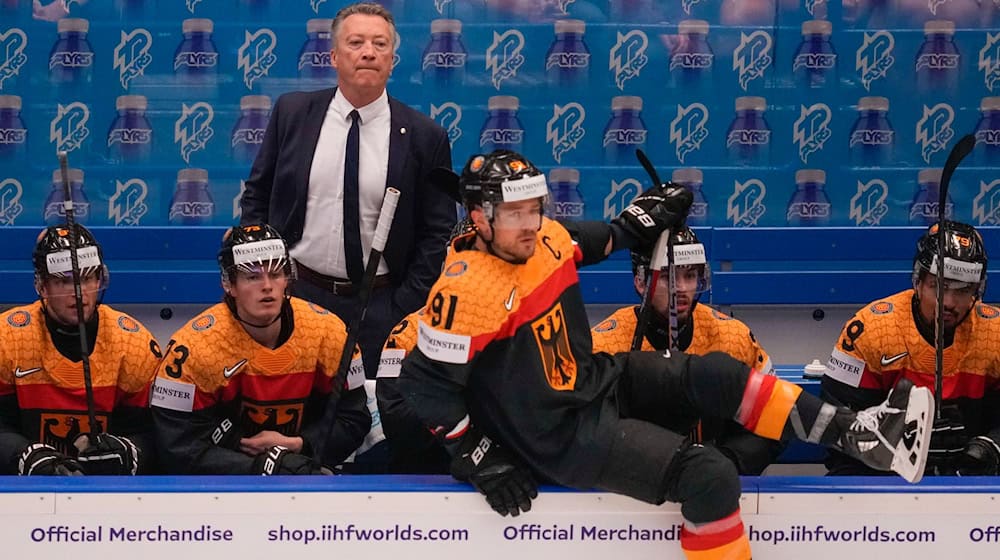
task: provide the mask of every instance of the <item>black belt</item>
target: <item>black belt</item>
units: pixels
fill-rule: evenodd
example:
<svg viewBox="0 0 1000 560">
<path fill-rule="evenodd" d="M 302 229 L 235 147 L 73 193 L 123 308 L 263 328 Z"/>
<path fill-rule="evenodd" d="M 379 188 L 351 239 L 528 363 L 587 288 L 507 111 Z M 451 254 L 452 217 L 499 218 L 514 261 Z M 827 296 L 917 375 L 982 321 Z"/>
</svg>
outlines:
<svg viewBox="0 0 1000 560">
<path fill-rule="evenodd" d="M 296 269 L 299 277 L 327 291 L 339 296 L 352 296 L 357 295 L 360 291 L 360 287 L 349 280 L 328 276 L 311 269 L 296 260 Z M 387 274 L 376 276 L 371 286 L 372 290 L 386 287 L 391 285 L 391 276 Z"/>
</svg>

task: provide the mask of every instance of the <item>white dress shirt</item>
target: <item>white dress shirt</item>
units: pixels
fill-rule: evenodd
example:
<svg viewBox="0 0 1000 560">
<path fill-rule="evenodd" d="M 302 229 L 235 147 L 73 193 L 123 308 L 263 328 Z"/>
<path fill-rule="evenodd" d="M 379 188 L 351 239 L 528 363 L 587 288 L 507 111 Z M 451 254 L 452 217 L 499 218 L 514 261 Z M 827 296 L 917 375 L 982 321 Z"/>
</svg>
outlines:
<svg viewBox="0 0 1000 560">
<path fill-rule="evenodd" d="M 290 251 L 291 257 L 319 273 L 343 279 L 348 279 L 344 246 L 343 205 L 344 191 L 343 183 L 346 143 L 351 124 L 350 113 L 355 109 L 338 89 L 327 110 L 313 157 L 310 170 L 305 221 L 302 238 Z M 359 214 L 362 249 L 366 265 L 386 187 L 388 168 L 389 139 L 391 120 L 387 93 L 383 91 L 380 97 L 366 106 L 357 108 L 360 116 L 359 175 Z M 379 265 L 378 274 L 389 273 L 384 259 Z"/>
</svg>

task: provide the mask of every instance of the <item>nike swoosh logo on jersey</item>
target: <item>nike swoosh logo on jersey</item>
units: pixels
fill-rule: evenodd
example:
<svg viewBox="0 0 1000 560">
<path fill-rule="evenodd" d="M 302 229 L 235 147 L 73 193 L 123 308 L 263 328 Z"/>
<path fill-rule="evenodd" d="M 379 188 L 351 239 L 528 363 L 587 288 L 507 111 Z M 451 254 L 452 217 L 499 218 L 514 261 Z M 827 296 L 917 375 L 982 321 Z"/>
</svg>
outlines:
<svg viewBox="0 0 1000 560">
<path fill-rule="evenodd" d="M 902 353 L 892 356 L 887 357 L 887 356 L 883 354 L 880 359 L 881 366 L 887 366 L 907 356 L 908 356 L 908 352 L 902 352 Z"/>
<path fill-rule="evenodd" d="M 22 378 L 34 373 L 41 371 L 42 367 L 37 367 L 25 370 L 22 370 L 18 367 L 16 367 L 14 372 L 15 378 Z"/>
<path fill-rule="evenodd" d="M 504 306 L 507 311 L 511 311 L 513 307 L 516 291 L 516 287 L 511 289 L 511 291 L 508 297 L 504 302 Z"/>
<path fill-rule="evenodd" d="M 224 368 L 223 374 L 226 379 L 231 377 L 248 362 L 246 359 L 243 359 L 238 362 L 232 366 Z"/>
</svg>

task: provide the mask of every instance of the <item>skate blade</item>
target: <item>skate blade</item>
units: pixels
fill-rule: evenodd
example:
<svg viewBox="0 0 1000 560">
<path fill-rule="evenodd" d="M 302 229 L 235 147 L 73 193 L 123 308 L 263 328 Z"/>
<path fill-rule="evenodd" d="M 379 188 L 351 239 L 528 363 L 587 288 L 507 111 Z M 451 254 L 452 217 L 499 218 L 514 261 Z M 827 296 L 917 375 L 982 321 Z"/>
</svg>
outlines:
<svg viewBox="0 0 1000 560">
<path fill-rule="evenodd" d="M 905 425 L 917 420 L 915 444 L 908 449 L 903 438 L 897 445 L 893 457 L 891 469 L 910 483 L 918 483 L 922 478 L 925 470 L 935 410 L 934 399 L 930 390 L 924 387 L 914 387 L 910 391 L 908 404 L 906 410 Z"/>
</svg>

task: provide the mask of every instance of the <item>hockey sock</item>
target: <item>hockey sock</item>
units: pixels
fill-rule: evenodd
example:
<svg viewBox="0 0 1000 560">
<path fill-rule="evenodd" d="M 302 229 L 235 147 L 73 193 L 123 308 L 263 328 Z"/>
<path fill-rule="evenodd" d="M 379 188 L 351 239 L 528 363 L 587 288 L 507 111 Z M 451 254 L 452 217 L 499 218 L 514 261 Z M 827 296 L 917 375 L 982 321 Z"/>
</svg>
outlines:
<svg viewBox="0 0 1000 560">
<path fill-rule="evenodd" d="M 750 546 L 740 515 L 740 509 L 720 520 L 699 524 L 693 523 L 685 519 L 680 538 L 682 550 L 688 560 L 749 560 L 751 556 Z"/>
<path fill-rule="evenodd" d="M 791 415 L 804 392 L 798 385 L 781 380 L 772 375 L 766 375 L 754 370 L 748 376 L 741 401 L 735 417 L 736 421 L 752 432 L 760 436 L 775 440 L 783 438 Z"/>
</svg>

